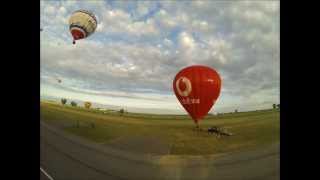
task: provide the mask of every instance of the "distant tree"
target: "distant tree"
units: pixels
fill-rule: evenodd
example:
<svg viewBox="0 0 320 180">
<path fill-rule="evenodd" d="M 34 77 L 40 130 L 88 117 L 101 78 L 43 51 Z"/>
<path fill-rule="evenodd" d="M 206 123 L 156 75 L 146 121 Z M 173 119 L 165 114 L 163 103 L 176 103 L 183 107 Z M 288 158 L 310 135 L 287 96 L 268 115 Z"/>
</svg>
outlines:
<svg viewBox="0 0 320 180">
<path fill-rule="evenodd" d="M 89 109 L 91 107 L 92 103 L 90 102 L 85 102 L 84 104 L 85 108 Z"/>
<path fill-rule="evenodd" d="M 119 110 L 119 112 L 122 116 L 124 113 L 124 109 L 123 108 Z"/>
<path fill-rule="evenodd" d="M 235 109 L 235 113 L 239 112 L 238 111 L 238 109 Z"/>
<path fill-rule="evenodd" d="M 67 103 L 67 99 L 63 98 L 61 100 L 62 105 L 65 105 Z"/>
<path fill-rule="evenodd" d="M 277 108 L 280 109 L 280 104 L 277 104 Z"/>
<path fill-rule="evenodd" d="M 77 105 L 77 103 L 73 101 L 71 102 L 71 106 L 76 107 Z"/>
<path fill-rule="evenodd" d="M 273 109 L 276 109 L 276 104 L 273 104 Z"/>
</svg>

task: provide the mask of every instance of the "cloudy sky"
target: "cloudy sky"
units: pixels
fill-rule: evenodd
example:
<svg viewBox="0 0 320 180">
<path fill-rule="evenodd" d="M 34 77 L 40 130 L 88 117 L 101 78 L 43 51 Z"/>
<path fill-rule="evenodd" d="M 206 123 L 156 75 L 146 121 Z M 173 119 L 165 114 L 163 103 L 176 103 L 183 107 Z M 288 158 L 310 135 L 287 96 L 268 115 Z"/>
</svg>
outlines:
<svg viewBox="0 0 320 180">
<path fill-rule="evenodd" d="M 275 103 L 279 103 L 280 68 L 279 25 L 279 1 L 243 1 L 239 0 L 231 1 L 155 1 L 105 1 L 83 0 L 81 1 L 41 1 L 41 59 L 41 96 L 85 100 L 108 105 L 125 106 L 130 112 L 130 107 L 161 109 L 166 109 L 180 113 L 185 112 L 172 91 L 172 82 L 177 72 L 186 66 L 200 64 L 212 67 L 218 71 L 223 81 L 221 94 L 219 98 L 211 112 L 227 112 L 236 109 L 240 111 L 269 108 Z M 78 41 L 76 45 L 72 45 L 72 38 L 68 29 L 68 19 L 73 11 L 83 9 L 92 11 L 97 16 L 98 24 L 96 32 L 86 39 Z M 58 83 L 57 79 L 61 79 L 63 83 Z"/>
</svg>

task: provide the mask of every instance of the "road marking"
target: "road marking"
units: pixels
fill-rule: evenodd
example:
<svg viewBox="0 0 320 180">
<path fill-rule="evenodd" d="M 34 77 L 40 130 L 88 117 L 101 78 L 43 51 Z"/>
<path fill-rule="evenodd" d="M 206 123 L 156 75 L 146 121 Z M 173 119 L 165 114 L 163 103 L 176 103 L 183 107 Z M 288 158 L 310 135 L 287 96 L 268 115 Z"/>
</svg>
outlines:
<svg viewBox="0 0 320 180">
<path fill-rule="evenodd" d="M 49 174 L 40 167 L 41 172 L 42 172 L 49 178 L 47 179 L 54 180 Z"/>
</svg>

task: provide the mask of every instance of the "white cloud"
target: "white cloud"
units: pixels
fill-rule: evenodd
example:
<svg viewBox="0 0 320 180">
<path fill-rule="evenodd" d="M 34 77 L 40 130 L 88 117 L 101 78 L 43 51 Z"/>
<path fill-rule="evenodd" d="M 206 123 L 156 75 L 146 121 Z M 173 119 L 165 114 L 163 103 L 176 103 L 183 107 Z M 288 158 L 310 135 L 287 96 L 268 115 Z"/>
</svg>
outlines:
<svg viewBox="0 0 320 180">
<path fill-rule="evenodd" d="M 138 16 L 142 16 L 148 13 L 150 9 L 150 4 L 151 6 L 152 1 L 141 1 L 141 3 L 138 3 L 137 6 L 137 14 Z"/>
<path fill-rule="evenodd" d="M 195 47 L 196 46 L 193 38 L 191 35 L 185 32 L 181 32 L 183 33 L 180 33 L 179 38 L 179 43 L 182 48 L 188 50 L 193 50 Z"/>
<path fill-rule="evenodd" d="M 99 32 L 104 32 L 105 28 L 105 26 L 103 22 L 99 23 L 98 23 L 96 31 Z"/>
<path fill-rule="evenodd" d="M 44 10 L 44 12 L 50 15 L 53 15 L 55 12 L 55 7 L 53 6 L 47 6 Z"/>
<path fill-rule="evenodd" d="M 153 20 L 148 20 L 145 22 L 141 21 L 137 22 L 133 22 L 132 24 L 128 24 L 127 27 L 128 32 L 131 33 L 141 35 L 148 34 L 152 34 L 154 35 L 158 33 L 157 29 L 156 28 Z"/>
<path fill-rule="evenodd" d="M 173 44 L 174 43 L 170 40 L 166 38 L 165 38 L 163 42 L 164 45 L 170 48 Z"/>
<path fill-rule="evenodd" d="M 155 15 L 155 18 L 159 23 L 162 27 L 166 28 L 170 28 L 169 29 L 174 27 L 178 24 L 177 23 L 175 19 L 172 15 L 168 14 L 166 10 L 162 9 Z"/>
<path fill-rule="evenodd" d="M 66 8 L 62 6 L 62 7 L 59 8 L 59 14 L 65 15 L 66 11 Z"/>
<path fill-rule="evenodd" d="M 103 25 L 99 28 L 99 32 L 112 33 L 121 33 L 131 35 L 155 35 L 159 32 L 158 31 L 155 24 L 153 20 L 141 21 L 134 21 L 130 15 L 130 14 L 125 12 L 122 10 L 109 10 L 104 13 L 101 19 L 101 23 L 99 23 Z"/>
</svg>

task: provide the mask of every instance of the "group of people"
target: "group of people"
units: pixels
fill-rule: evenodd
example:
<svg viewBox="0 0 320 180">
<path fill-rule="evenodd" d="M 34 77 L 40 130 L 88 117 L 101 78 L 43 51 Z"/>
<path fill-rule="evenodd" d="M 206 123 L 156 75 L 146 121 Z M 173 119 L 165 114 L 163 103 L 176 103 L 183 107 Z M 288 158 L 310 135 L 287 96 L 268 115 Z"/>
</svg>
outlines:
<svg viewBox="0 0 320 180">
<path fill-rule="evenodd" d="M 232 134 L 225 131 L 218 127 L 214 126 L 212 127 L 211 127 L 207 129 L 208 134 L 213 134 L 214 133 L 218 135 L 218 136 L 222 135 L 231 136 Z"/>
</svg>

